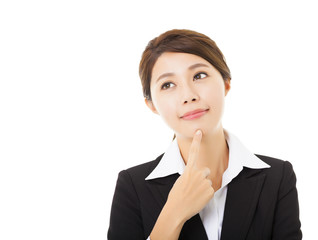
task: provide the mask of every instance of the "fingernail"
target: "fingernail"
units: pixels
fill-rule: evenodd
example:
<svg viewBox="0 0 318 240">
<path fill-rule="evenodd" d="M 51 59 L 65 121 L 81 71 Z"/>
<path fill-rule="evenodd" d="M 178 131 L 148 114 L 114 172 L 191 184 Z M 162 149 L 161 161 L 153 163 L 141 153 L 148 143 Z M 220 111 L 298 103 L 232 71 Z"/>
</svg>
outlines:
<svg viewBox="0 0 318 240">
<path fill-rule="evenodd" d="M 197 130 L 196 133 L 196 135 L 201 135 L 201 130 Z"/>
</svg>

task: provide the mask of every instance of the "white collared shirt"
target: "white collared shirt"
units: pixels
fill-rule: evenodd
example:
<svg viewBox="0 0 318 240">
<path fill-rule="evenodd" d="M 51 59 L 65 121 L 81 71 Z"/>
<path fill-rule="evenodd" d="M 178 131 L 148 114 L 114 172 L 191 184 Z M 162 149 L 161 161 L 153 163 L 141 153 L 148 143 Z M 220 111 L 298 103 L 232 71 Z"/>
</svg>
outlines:
<svg viewBox="0 0 318 240">
<path fill-rule="evenodd" d="M 240 142 L 238 138 L 224 129 L 225 136 L 229 149 L 229 158 L 228 167 L 223 174 L 221 188 L 216 191 L 213 197 L 200 213 L 199 213 L 209 240 L 220 240 L 222 227 L 227 189 L 228 184 L 242 171 L 244 167 L 255 169 L 269 168 L 270 166 L 257 157 L 252 153 Z M 170 145 L 157 166 L 146 178 L 145 180 L 155 179 L 168 176 L 177 173 L 181 175 L 184 172 L 185 166 L 184 162 L 181 156 L 176 138 Z"/>
</svg>

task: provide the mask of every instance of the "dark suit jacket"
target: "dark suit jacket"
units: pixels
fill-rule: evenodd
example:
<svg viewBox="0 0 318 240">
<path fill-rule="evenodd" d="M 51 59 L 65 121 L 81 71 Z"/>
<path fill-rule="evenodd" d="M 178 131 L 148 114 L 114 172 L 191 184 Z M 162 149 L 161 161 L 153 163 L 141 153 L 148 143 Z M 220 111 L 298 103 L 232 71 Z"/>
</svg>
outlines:
<svg viewBox="0 0 318 240">
<path fill-rule="evenodd" d="M 267 239 L 284 240 L 297 240 L 302 238 L 302 234 L 300 228 L 298 199 L 296 187 L 296 178 L 292 166 L 289 162 L 276 159 L 264 156 L 256 155 L 261 159 L 272 167 L 264 169 L 254 169 L 244 168 L 238 176 L 229 183 L 225 206 L 221 237 L 221 240 L 263 240 Z M 155 224 L 157 218 L 167 199 L 169 192 L 179 175 L 175 174 L 170 176 L 146 181 L 145 179 L 153 170 L 157 165 L 162 157 L 162 155 L 155 160 L 123 171 L 119 173 L 118 179 L 113 199 L 108 234 L 108 240 L 138 240 L 147 239 L 151 232 Z M 197 214 L 186 222 L 182 229 L 179 239 L 207 240 L 207 236 L 199 214 Z"/>
</svg>

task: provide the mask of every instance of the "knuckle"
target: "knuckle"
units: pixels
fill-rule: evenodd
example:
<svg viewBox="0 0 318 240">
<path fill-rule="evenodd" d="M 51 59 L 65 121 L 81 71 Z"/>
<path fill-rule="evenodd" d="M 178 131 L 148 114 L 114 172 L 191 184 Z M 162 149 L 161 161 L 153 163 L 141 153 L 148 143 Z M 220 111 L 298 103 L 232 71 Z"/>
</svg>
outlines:
<svg viewBox="0 0 318 240">
<path fill-rule="evenodd" d="M 202 176 L 205 178 L 210 175 L 210 169 L 208 168 L 203 168 L 201 171 Z"/>
<path fill-rule="evenodd" d="M 206 179 L 205 182 L 206 188 L 209 188 L 207 189 L 211 188 L 212 184 L 212 181 L 210 179 Z"/>
<path fill-rule="evenodd" d="M 212 181 L 209 179 L 207 179 L 209 186 L 212 186 Z"/>
<path fill-rule="evenodd" d="M 201 174 L 202 178 L 205 179 L 206 179 L 207 176 L 206 171 L 202 171 Z"/>
</svg>

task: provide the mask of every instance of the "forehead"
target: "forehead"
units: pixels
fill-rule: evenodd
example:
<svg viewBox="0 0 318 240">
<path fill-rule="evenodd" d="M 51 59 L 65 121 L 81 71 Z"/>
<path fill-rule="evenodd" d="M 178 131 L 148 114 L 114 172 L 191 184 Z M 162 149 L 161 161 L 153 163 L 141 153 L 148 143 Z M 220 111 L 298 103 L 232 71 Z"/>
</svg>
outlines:
<svg viewBox="0 0 318 240">
<path fill-rule="evenodd" d="M 170 72 L 176 74 L 183 71 L 187 70 L 189 66 L 194 65 L 192 64 L 202 63 L 211 67 L 213 67 L 210 63 L 201 57 L 196 55 L 187 53 L 165 52 L 159 57 L 154 65 L 152 72 L 152 78 L 155 78 L 164 73 Z"/>
<path fill-rule="evenodd" d="M 177 66 L 181 67 L 182 66 L 186 67 L 192 65 L 190 64 L 199 63 L 204 63 L 212 66 L 210 63 L 201 57 L 196 55 L 187 53 L 169 52 L 165 52 L 159 57 L 154 65 L 153 70 L 164 67 L 169 68 L 170 65 L 173 69 L 173 66 Z"/>
</svg>

